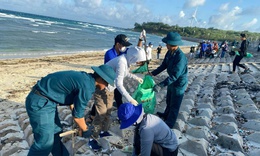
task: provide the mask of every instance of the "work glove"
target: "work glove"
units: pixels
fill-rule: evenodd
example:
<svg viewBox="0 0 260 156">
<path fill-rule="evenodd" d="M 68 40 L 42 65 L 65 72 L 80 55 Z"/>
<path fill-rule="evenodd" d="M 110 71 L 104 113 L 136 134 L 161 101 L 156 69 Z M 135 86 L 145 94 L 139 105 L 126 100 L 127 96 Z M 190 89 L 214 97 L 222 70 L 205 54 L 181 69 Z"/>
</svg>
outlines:
<svg viewBox="0 0 260 156">
<path fill-rule="evenodd" d="M 157 93 L 164 87 L 163 84 L 159 83 L 160 84 L 156 84 L 153 88 L 153 91 L 157 92 Z"/>
<path fill-rule="evenodd" d="M 90 138 L 90 137 L 93 133 L 94 126 L 88 126 L 88 130 L 82 132 L 82 137 L 86 138 Z"/>
<path fill-rule="evenodd" d="M 133 100 L 130 101 L 130 103 L 136 106 L 138 105 L 138 102 L 137 101 L 133 99 Z"/>
<path fill-rule="evenodd" d="M 143 83 L 143 79 L 138 77 L 136 80 L 141 84 Z"/>
</svg>

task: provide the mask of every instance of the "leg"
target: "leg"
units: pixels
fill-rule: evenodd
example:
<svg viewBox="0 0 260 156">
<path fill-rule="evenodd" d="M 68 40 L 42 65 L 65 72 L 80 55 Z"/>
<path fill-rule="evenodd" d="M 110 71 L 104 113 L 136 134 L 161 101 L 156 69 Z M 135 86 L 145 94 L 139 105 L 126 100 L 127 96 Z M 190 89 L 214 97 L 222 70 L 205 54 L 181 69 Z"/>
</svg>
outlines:
<svg viewBox="0 0 260 156">
<path fill-rule="evenodd" d="M 241 56 L 239 56 L 239 60 L 237 64 L 237 66 L 238 66 L 244 69 L 248 69 L 247 68 L 244 64 L 240 64 L 240 61 L 244 58 Z"/>
<path fill-rule="evenodd" d="M 163 113 L 159 112 L 157 112 L 157 115 L 164 120 L 165 120 L 169 113 L 169 108 L 171 107 L 169 107 L 171 96 L 171 91 L 168 86 L 167 88 L 166 103 L 166 107 Z"/>
<path fill-rule="evenodd" d="M 234 60 L 233 63 L 233 72 L 235 72 L 236 68 L 236 66 L 240 65 L 239 64 L 239 63 L 243 57 L 239 56 L 236 55 Z"/>
<path fill-rule="evenodd" d="M 53 148 L 54 141 L 55 127 L 55 118 L 57 111 L 57 105 L 54 103 L 40 96 L 33 93 L 31 93 L 27 96 L 26 101 L 26 109 L 27 111 L 34 136 L 34 142 L 30 148 L 28 155 L 29 156 L 33 156 L 37 155 L 48 156 L 51 152 Z"/>
<path fill-rule="evenodd" d="M 108 131 L 110 127 L 110 122 L 111 124 L 110 118 L 112 110 L 113 105 L 114 93 L 115 92 L 110 92 L 107 90 L 106 89 L 106 94 L 107 96 L 105 104 L 106 103 L 107 110 L 105 118 L 103 122 L 103 126 L 102 130 L 104 131 Z"/>
<path fill-rule="evenodd" d="M 160 144 L 153 143 L 151 152 L 151 156 L 164 156 L 163 153 L 164 155 L 163 150 L 162 146 L 158 145 Z"/>
<path fill-rule="evenodd" d="M 92 122 L 94 119 L 96 111 L 95 106 L 93 105 L 88 118 L 87 117 L 86 122 L 91 123 L 92 123 Z"/>
<path fill-rule="evenodd" d="M 116 89 L 114 91 L 114 96 L 117 106 L 118 109 L 119 107 L 123 102 L 122 101 L 122 96 L 120 92 Z"/>
<path fill-rule="evenodd" d="M 104 102 L 104 98 L 106 97 L 105 92 L 105 90 L 101 90 L 97 89 L 96 90 L 94 94 L 94 104 L 96 111 L 96 115 L 93 121 L 94 129 L 94 131 L 93 136 L 97 138 L 98 137 L 102 127 L 102 121 L 104 120 L 106 112 L 106 106 Z"/>
<path fill-rule="evenodd" d="M 166 118 L 165 124 L 166 123 L 170 128 L 174 128 L 173 127 L 177 119 L 180 107 L 182 102 L 183 96 L 183 94 L 179 95 L 175 95 L 175 94 L 173 91 L 170 98 L 169 107 L 169 112 Z"/>
<path fill-rule="evenodd" d="M 62 128 L 58 114 L 57 110 L 56 108 L 55 121 L 55 128 L 54 133 L 55 131 L 54 138 L 54 142 L 52 152 L 51 152 L 53 156 L 69 156 L 69 152 L 68 151 L 64 145 L 61 141 L 61 137 L 59 136 L 60 132 L 61 134 Z"/>
</svg>

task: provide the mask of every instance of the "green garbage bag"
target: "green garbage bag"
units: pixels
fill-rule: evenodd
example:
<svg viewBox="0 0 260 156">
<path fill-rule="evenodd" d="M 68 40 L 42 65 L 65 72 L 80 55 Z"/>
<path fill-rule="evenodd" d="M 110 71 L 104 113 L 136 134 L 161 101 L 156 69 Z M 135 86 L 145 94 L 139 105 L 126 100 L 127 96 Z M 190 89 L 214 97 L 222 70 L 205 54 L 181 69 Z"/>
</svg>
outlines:
<svg viewBox="0 0 260 156">
<path fill-rule="evenodd" d="M 139 67 L 139 68 L 132 70 L 132 73 L 143 73 L 148 71 L 148 66 L 146 62 L 144 65 Z"/>
<path fill-rule="evenodd" d="M 253 56 L 251 53 L 247 52 L 247 54 L 246 58 L 254 57 Z"/>
<path fill-rule="evenodd" d="M 156 102 L 156 98 L 155 93 L 153 90 L 153 88 L 155 84 L 154 80 L 153 80 L 152 76 L 148 75 L 146 75 L 143 80 L 143 84 L 139 84 L 136 90 L 133 94 L 132 96 L 138 103 L 142 103 L 143 109 L 144 107 L 144 112 L 147 113 L 153 114 L 155 109 Z"/>
<path fill-rule="evenodd" d="M 247 55 L 244 57 L 249 58 L 254 56 L 251 54 L 251 53 L 247 52 Z M 240 55 L 238 51 L 235 51 L 236 55 L 240 56 Z"/>
</svg>

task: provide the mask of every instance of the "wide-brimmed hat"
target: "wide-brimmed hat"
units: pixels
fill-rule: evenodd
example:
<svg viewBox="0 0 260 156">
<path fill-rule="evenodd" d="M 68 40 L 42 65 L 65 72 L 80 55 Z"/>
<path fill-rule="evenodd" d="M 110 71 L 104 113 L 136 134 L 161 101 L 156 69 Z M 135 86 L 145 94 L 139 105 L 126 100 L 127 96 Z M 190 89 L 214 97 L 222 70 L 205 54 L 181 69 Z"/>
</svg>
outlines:
<svg viewBox="0 0 260 156">
<path fill-rule="evenodd" d="M 122 34 L 118 34 L 120 35 L 117 35 L 115 39 L 115 43 L 117 43 L 117 42 L 123 45 L 123 46 L 127 46 L 125 47 L 132 45 L 129 41 L 129 39 L 126 35 Z"/>
<path fill-rule="evenodd" d="M 95 66 L 90 67 L 102 78 L 108 83 L 112 86 L 114 86 L 114 81 L 116 77 L 116 74 L 112 67 L 108 65 L 104 64 L 105 65 L 97 66 L 99 67 Z"/>
<path fill-rule="evenodd" d="M 125 103 L 121 104 L 118 110 L 118 117 L 121 122 L 120 127 L 120 129 L 124 129 L 132 125 L 137 121 L 139 117 L 142 113 L 142 104 L 137 105 L 139 106 L 134 106 L 133 104 L 129 103 Z"/>
<path fill-rule="evenodd" d="M 177 46 L 184 44 L 183 43 L 180 35 L 176 32 L 171 32 L 167 34 L 167 36 L 162 39 L 163 42 L 170 45 Z"/>
</svg>

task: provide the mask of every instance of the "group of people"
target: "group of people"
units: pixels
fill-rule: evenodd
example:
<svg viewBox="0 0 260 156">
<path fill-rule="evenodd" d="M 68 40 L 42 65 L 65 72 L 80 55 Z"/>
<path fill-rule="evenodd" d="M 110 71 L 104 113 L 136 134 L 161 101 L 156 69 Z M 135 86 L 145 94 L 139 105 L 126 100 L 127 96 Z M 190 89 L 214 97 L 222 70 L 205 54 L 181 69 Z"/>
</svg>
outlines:
<svg viewBox="0 0 260 156">
<path fill-rule="evenodd" d="M 158 93 L 162 88 L 167 86 L 166 102 L 167 106 L 164 112 L 157 112 L 158 116 L 144 113 L 143 105 L 134 100 L 124 87 L 123 80 L 127 76 L 136 80 L 140 83 L 143 83 L 143 79 L 131 73 L 129 69 L 132 64 L 136 64 L 140 66 L 144 65 L 147 60 L 146 53 L 142 47 L 142 43 L 146 36 L 141 34 L 136 47 L 128 47 L 132 45 L 126 35 L 122 34 L 116 35 L 113 47 L 105 53 L 103 65 L 91 67 L 95 73 L 87 73 L 83 71 L 60 71 L 49 74 L 38 81 L 32 88 L 26 99 L 25 104 L 34 136 L 34 141 L 27 155 L 32 156 L 38 155 L 47 156 L 51 153 L 55 156 L 67 156 L 69 153 L 63 144 L 59 135 L 63 131 L 58 114 L 57 106 L 69 106 L 72 112 L 73 119 L 82 133 L 82 137 L 89 138 L 89 147 L 96 148 L 99 146 L 96 140 L 97 137 L 112 136 L 108 131 L 112 106 L 115 98 L 121 130 L 130 126 L 135 126 L 134 143 L 134 148 L 133 155 L 154 155 L 163 156 L 172 155 L 176 156 L 178 152 L 178 142 L 175 134 L 171 129 L 175 124 L 188 80 L 187 75 L 188 71 L 187 64 L 187 59 L 185 55 L 179 47 L 182 43 L 181 36 L 175 32 L 170 32 L 161 40 L 165 43 L 168 50 L 160 66 L 151 72 L 146 73 L 152 76 L 156 76 L 166 69 L 168 77 L 154 86 L 153 90 Z M 85 120 L 85 109 L 89 100 L 94 96 L 94 103 L 91 116 Z M 92 121 L 93 127 L 88 125 L 86 121 Z M 128 101 L 123 104 L 122 96 Z"/>
<path fill-rule="evenodd" d="M 190 56 L 188 57 L 192 58 L 196 57 L 197 58 L 202 58 L 204 57 L 213 58 L 217 56 L 221 58 L 224 58 L 226 53 L 227 53 L 228 49 L 228 45 L 227 41 L 224 41 L 220 44 L 219 45 L 217 41 L 213 41 L 212 43 L 209 41 L 205 42 L 207 41 L 204 40 L 201 42 L 196 46 L 197 45 L 192 45 L 190 48 Z"/>
</svg>

